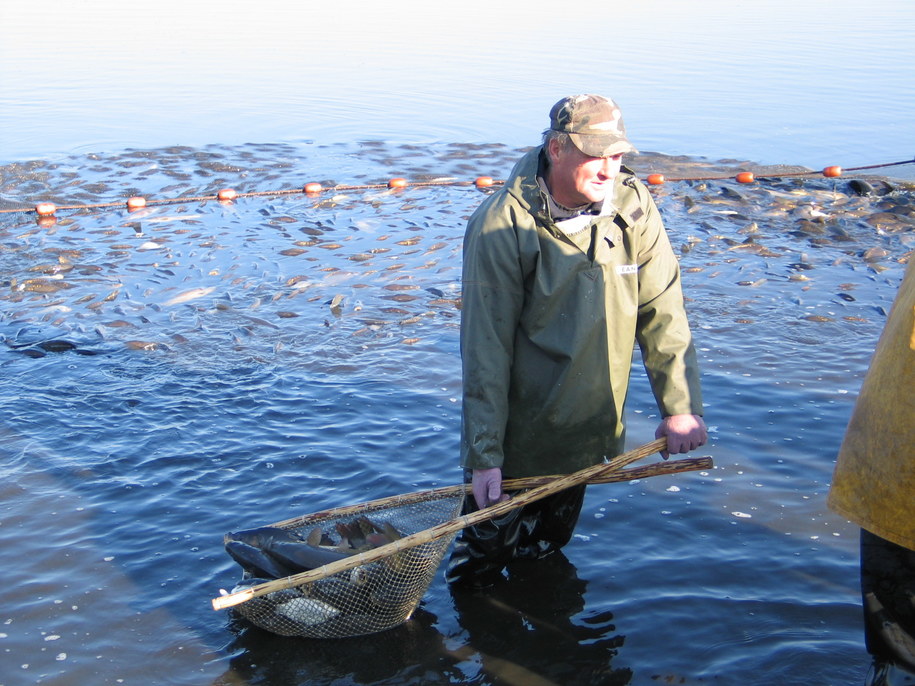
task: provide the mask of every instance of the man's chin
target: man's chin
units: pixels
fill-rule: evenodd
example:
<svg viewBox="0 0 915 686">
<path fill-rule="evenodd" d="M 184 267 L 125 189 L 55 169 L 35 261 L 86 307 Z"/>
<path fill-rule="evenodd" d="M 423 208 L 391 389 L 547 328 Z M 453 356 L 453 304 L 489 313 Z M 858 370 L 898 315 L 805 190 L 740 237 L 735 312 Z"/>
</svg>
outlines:
<svg viewBox="0 0 915 686">
<path fill-rule="evenodd" d="M 585 196 L 589 202 L 594 203 L 599 203 L 603 202 L 607 195 L 608 189 L 591 189 Z"/>
</svg>

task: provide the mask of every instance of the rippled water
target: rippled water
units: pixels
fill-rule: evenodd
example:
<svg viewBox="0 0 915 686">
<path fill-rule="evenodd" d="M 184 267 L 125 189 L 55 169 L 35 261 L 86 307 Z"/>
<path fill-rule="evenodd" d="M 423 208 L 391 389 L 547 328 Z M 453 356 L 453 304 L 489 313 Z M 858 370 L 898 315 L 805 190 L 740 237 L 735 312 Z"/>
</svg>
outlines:
<svg viewBox="0 0 915 686">
<path fill-rule="evenodd" d="M 314 641 L 276 637 L 210 608 L 210 599 L 239 579 L 239 570 L 221 548 L 224 532 L 362 500 L 456 483 L 460 393 L 458 342 L 461 238 L 466 217 L 480 201 L 482 190 L 455 185 L 245 198 L 230 204 L 194 201 L 127 211 L 59 212 L 56 222 L 37 223 L 33 214 L 0 214 L 2 442 L 0 540 L 10 560 L 0 627 L 0 683 L 354 684 L 455 683 L 861 683 L 868 669 L 859 609 L 856 529 L 824 507 L 833 463 L 856 392 L 915 241 L 911 188 L 871 180 L 874 195 L 860 195 L 846 180 L 782 180 L 742 186 L 726 181 L 673 183 L 653 189 L 681 258 L 689 310 L 699 349 L 715 470 L 590 488 L 580 524 L 566 553 L 541 566 L 513 570 L 513 583 L 486 596 L 452 596 L 439 575 L 408 625 L 360 640 Z M 2 167 L 2 198 L 92 201 L 133 195 L 197 197 L 227 186 L 243 191 L 272 191 L 316 180 L 326 185 L 504 174 L 520 151 L 503 146 L 362 144 L 278 145 L 143 150 Z M 647 442 L 658 419 L 639 365 L 628 408 L 631 443 Z M 717 169 L 696 160 L 645 155 L 640 167 L 701 176 Z"/>
<path fill-rule="evenodd" d="M 859 608 L 857 530 L 824 507 L 833 462 L 864 371 L 915 241 L 911 186 L 871 181 L 874 193 L 846 181 L 781 179 L 744 186 L 727 181 L 679 182 L 652 188 L 679 253 L 700 359 L 715 470 L 590 488 L 576 536 L 563 555 L 535 568 L 513 568 L 512 584 L 485 596 L 452 596 L 439 575 L 410 623 L 388 632 L 353 640 L 314 641 L 276 637 L 211 607 L 210 599 L 239 579 L 239 569 L 222 550 L 223 533 L 361 500 L 456 483 L 460 389 L 458 341 L 461 237 L 482 192 L 463 185 L 248 197 L 229 204 L 188 200 L 138 211 L 59 212 L 56 221 L 37 222 L 33 213 L 0 214 L 0 541 L 7 556 L 5 597 L 0 614 L 0 685 L 29 684 L 683 684 L 862 683 L 869 668 Z M 228 187 L 247 192 L 342 184 L 506 175 L 522 146 L 535 142 L 551 103 L 568 92 L 604 92 L 621 102 L 632 138 L 645 153 L 634 164 L 672 177 L 729 173 L 758 164 L 867 165 L 912 158 L 912 3 L 834 1 L 608 3 L 588 8 L 586 37 L 579 12 L 536 13 L 521 3 L 351 3 L 346 6 L 265 2 L 244 11 L 215 2 L 83 3 L 48 0 L 0 6 L 0 208 L 122 201 L 130 196 L 195 198 Z M 657 412 L 637 362 L 627 415 L 633 445 L 652 437 Z M 881 170 L 897 179 L 912 179 L 914 164 Z"/>
</svg>

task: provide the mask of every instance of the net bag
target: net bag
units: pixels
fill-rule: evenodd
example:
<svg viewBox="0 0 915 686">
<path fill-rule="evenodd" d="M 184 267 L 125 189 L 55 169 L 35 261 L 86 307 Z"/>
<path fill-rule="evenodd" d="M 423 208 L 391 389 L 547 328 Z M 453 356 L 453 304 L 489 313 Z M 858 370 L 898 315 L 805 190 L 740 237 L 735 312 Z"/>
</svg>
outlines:
<svg viewBox="0 0 915 686">
<path fill-rule="evenodd" d="M 234 607 L 234 611 L 258 627 L 280 635 L 316 638 L 342 638 L 374 633 L 392 628 L 408 620 L 429 586 L 456 532 L 399 550 L 396 545 L 402 538 L 437 526 L 458 516 L 464 497 L 463 489 L 443 489 L 443 493 L 427 492 L 420 500 L 406 496 L 316 513 L 271 525 L 318 544 L 317 550 L 333 549 L 353 567 L 315 579 L 296 583 L 301 574 L 274 581 L 255 577 L 249 571 L 231 593 L 255 588 L 267 582 L 285 587 L 250 599 Z M 388 544 L 394 548 L 393 552 L 373 561 L 359 564 L 372 550 Z"/>
</svg>

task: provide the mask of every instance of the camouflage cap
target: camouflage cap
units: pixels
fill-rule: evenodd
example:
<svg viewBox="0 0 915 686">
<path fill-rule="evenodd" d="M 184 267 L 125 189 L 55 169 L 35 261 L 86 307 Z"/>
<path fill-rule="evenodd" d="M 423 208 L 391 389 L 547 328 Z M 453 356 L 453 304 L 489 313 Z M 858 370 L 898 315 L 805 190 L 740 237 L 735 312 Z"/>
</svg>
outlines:
<svg viewBox="0 0 915 686">
<path fill-rule="evenodd" d="M 638 152 L 627 138 L 620 108 L 610 99 L 597 95 L 583 94 L 564 98 L 555 104 L 550 112 L 550 128 L 555 131 L 568 133 L 572 141 L 581 152 L 592 157 L 608 157 L 623 153 Z"/>
</svg>

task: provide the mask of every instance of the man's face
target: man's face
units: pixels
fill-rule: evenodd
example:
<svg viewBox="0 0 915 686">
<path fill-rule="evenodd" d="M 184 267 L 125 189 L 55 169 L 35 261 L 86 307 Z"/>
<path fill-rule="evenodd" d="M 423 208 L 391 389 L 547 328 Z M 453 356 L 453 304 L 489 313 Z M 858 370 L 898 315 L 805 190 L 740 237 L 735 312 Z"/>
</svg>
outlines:
<svg viewBox="0 0 915 686">
<path fill-rule="evenodd" d="M 557 202 L 568 207 L 575 207 L 588 203 L 599 202 L 612 192 L 614 181 L 620 171 L 622 154 L 604 158 L 587 156 L 573 145 L 563 146 L 554 140 L 549 142 L 552 162 L 547 179 L 550 191 Z"/>
</svg>

